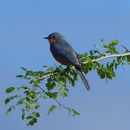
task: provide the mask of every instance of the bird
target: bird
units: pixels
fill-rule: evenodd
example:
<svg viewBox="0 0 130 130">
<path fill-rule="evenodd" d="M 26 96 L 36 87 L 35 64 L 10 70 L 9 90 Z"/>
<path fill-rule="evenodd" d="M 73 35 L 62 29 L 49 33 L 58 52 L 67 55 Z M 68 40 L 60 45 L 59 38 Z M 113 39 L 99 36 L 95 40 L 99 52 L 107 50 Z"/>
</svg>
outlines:
<svg viewBox="0 0 130 130">
<path fill-rule="evenodd" d="M 68 66 L 73 65 L 77 71 L 83 82 L 85 87 L 86 87 L 87 90 L 90 90 L 90 87 L 88 82 L 84 75 L 83 70 L 82 64 L 81 63 L 78 57 L 76 52 L 72 47 L 65 39 L 63 35 L 57 32 L 56 32 L 49 34 L 49 36 L 43 38 L 46 39 L 49 41 L 50 45 L 50 50 L 52 54 L 56 61 L 57 61 L 63 65 Z"/>
</svg>

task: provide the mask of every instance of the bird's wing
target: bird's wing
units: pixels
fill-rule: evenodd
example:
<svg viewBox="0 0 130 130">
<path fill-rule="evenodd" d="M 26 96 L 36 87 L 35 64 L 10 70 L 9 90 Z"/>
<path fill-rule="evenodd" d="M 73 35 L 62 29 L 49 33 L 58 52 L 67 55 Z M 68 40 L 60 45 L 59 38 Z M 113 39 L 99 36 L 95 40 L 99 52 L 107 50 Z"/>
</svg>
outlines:
<svg viewBox="0 0 130 130">
<path fill-rule="evenodd" d="M 52 54 L 63 59 L 68 62 L 69 62 L 74 65 L 79 65 L 80 64 L 76 54 L 74 50 L 69 44 L 65 43 L 65 44 L 60 45 L 62 44 L 55 44 L 50 46 L 50 51 L 51 49 Z"/>
</svg>

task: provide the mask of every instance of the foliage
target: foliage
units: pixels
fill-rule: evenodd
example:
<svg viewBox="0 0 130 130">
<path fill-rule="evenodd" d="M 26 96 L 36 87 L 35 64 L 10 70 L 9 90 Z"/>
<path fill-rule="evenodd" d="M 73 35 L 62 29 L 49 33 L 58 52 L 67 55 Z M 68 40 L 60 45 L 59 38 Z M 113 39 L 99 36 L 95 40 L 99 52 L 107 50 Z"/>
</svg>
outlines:
<svg viewBox="0 0 130 130">
<path fill-rule="evenodd" d="M 13 87 L 7 88 L 5 92 L 8 94 L 18 93 L 16 95 L 12 95 L 5 99 L 5 104 L 7 104 L 14 100 L 15 104 L 16 105 L 13 105 L 8 109 L 6 113 L 8 114 L 9 113 L 16 108 L 16 107 L 21 106 L 21 110 L 22 114 L 21 118 L 24 120 L 28 120 L 27 126 L 31 126 L 38 122 L 37 121 L 40 116 L 40 114 L 37 110 L 42 106 L 39 102 L 40 99 L 44 100 L 51 99 L 55 101 L 55 105 L 53 104 L 48 110 L 47 114 L 50 115 L 57 107 L 61 107 L 65 109 L 73 116 L 80 115 L 80 113 L 75 110 L 64 105 L 59 102 L 58 100 L 60 97 L 64 98 L 68 96 L 68 92 L 69 90 L 68 85 L 71 84 L 74 88 L 76 80 L 78 80 L 78 76 L 76 71 L 73 66 L 70 66 L 66 68 L 62 67 L 64 66 L 48 67 L 44 66 L 42 71 L 31 71 L 23 67 L 20 68 L 26 73 L 23 75 L 18 75 L 17 78 L 23 79 L 27 81 L 28 85 L 24 85 L 17 87 Z M 86 74 L 91 71 L 96 71 L 98 76 L 102 79 L 109 80 L 107 79 L 112 79 L 116 76 L 115 69 L 117 69 L 119 65 L 129 64 L 130 62 L 130 57 L 129 55 L 123 56 L 117 55 L 119 56 L 114 56 L 114 54 L 121 54 L 117 50 L 117 46 L 119 43 L 118 39 L 113 41 L 108 44 L 104 44 L 104 40 L 102 38 L 101 40 L 102 50 L 96 47 L 95 48 L 94 50 L 90 50 L 88 53 L 82 54 L 78 54 L 78 56 L 80 60 L 83 65 L 84 73 L 87 73 Z M 113 55 L 112 59 L 105 62 L 100 62 L 102 56 L 105 60 L 107 55 Z M 123 47 L 127 52 L 124 53 L 129 53 L 129 50 L 124 47 Z"/>
</svg>

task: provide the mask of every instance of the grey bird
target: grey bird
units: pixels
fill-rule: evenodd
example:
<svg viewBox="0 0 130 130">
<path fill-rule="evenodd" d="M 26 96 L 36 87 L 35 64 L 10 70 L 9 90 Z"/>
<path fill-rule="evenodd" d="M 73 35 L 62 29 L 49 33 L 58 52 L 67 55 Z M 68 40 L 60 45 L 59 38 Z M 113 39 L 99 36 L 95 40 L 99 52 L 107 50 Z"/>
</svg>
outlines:
<svg viewBox="0 0 130 130">
<path fill-rule="evenodd" d="M 44 39 L 48 39 L 48 40 L 50 44 L 50 50 L 53 56 L 56 60 L 62 64 L 67 66 L 72 65 L 73 65 L 78 72 L 78 73 L 80 76 L 84 84 L 88 91 L 89 89 L 90 91 L 90 87 L 87 80 L 86 79 L 83 73 L 83 69 L 82 65 L 79 60 L 77 56 L 77 54 L 70 44 L 68 43 L 60 33 L 54 32 L 56 33 L 51 33 L 49 36 L 44 38 Z"/>
</svg>

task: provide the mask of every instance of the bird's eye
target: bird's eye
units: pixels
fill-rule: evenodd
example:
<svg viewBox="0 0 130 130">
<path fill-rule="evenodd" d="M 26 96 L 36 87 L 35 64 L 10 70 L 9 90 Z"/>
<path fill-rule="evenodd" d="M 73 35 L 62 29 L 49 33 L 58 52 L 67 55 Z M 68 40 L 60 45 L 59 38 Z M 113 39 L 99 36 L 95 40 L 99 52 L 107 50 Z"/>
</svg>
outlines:
<svg viewBox="0 0 130 130">
<path fill-rule="evenodd" d="M 53 35 L 53 39 L 55 39 L 57 37 Z"/>
</svg>

